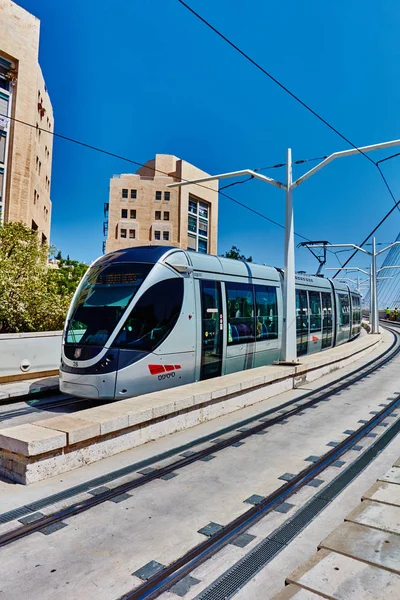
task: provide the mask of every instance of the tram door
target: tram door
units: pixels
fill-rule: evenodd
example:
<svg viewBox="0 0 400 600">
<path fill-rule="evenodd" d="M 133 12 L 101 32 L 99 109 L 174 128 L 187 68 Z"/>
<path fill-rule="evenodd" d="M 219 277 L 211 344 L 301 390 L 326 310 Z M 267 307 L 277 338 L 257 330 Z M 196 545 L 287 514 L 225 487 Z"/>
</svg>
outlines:
<svg viewBox="0 0 400 600">
<path fill-rule="evenodd" d="M 297 348 L 297 356 L 307 354 L 308 346 L 308 335 L 309 325 L 308 310 L 307 291 L 296 289 L 296 326 Z"/>
<path fill-rule="evenodd" d="M 201 306 L 202 317 L 201 328 L 201 363 L 200 378 L 201 380 L 213 378 L 221 375 L 222 361 L 223 327 L 223 321 L 221 291 L 221 283 L 216 281 L 208 280 L 200 280 Z"/>
<path fill-rule="evenodd" d="M 332 297 L 331 293 L 325 292 L 321 292 L 322 300 L 322 315 L 323 319 L 322 336 L 322 348 L 328 348 L 332 346 L 333 323 L 332 314 Z"/>
</svg>

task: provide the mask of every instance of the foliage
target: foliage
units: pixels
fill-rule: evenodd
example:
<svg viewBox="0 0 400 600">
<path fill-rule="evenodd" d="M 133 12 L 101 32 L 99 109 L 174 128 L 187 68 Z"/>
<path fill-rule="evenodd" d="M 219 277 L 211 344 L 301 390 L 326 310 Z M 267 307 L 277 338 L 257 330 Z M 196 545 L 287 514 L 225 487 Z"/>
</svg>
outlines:
<svg viewBox="0 0 400 600">
<path fill-rule="evenodd" d="M 246 258 L 241 252 L 239 248 L 233 245 L 229 251 L 225 252 L 222 256 L 228 258 L 249 262 L 253 262 L 253 260 L 251 256 Z"/>
<path fill-rule="evenodd" d="M 74 264 L 63 264 L 60 269 L 53 269 L 48 267 L 48 258 L 49 250 L 48 246 L 41 243 L 38 233 L 32 231 L 22 223 L 5 223 L 0 229 L 0 333 L 8 333 L 38 331 L 48 331 L 62 329 L 67 311 L 74 291 L 87 266 L 81 265 L 75 261 L 68 261 Z"/>
</svg>

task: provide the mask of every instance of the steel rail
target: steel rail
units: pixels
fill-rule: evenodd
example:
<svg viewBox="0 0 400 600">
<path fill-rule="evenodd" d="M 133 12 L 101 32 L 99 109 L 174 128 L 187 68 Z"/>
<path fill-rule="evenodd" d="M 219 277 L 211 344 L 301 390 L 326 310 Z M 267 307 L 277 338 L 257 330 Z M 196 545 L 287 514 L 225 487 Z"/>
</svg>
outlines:
<svg viewBox="0 0 400 600">
<path fill-rule="evenodd" d="M 181 557 L 150 578 L 142 584 L 119 598 L 119 600 L 154 600 L 203 563 L 266 515 L 277 507 L 327 468 L 336 460 L 350 449 L 394 410 L 400 406 L 400 393 L 396 399 L 340 444 L 324 455 L 316 462 L 302 471 L 287 483 L 283 485 L 255 506 L 251 508 L 204 541 L 193 548 Z"/>
<path fill-rule="evenodd" d="M 338 382 L 331 384 L 326 392 L 320 393 L 325 386 L 263 413 L 268 414 L 276 412 L 289 404 L 297 404 L 294 408 L 267 421 L 256 425 L 243 432 L 238 433 L 209 447 L 198 451 L 189 456 L 182 458 L 141 477 L 119 485 L 103 493 L 74 504 L 30 523 L 11 530 L 0 535 L 0 547 L 4 546 L 23 538 L 48 526 L 84 512 L 96 506 L 127 492 L 140 487 L 160 477 L 189 465 L 208 455 L 213 454 L 232 445 L 232 444 L 273 426 L 313 405 L 323 401 L 332 394 L 347 388 L 359 381 L 396 357 L 400 352 L 400 332 L 392 331 L 395 339 L 389 348 L 376 358 L 370 361 L 360 369 L 355 370 L 339 379 L 340 385 L 334 385 Z M 369 425 L 367 424 L 354 432 L 353 437 L 361 433 Z M 338 451 L 339 446 L 326 454 L 326 457 L 333 455 Z M 313 395 L 317 396 L 300 405 L 302 398 L 308 398 Z M 373 423 L 382 412 L 368 423 Z M 348 442 L 353 436 L 349 436 L 344 442 Z M 315 469 L 314 465 L 305 471 Z M 258 415 L 253 419 L 258 419 L 263 415 Z M 295 478 L 289 482 L 293 485 Z"/>
</svg>

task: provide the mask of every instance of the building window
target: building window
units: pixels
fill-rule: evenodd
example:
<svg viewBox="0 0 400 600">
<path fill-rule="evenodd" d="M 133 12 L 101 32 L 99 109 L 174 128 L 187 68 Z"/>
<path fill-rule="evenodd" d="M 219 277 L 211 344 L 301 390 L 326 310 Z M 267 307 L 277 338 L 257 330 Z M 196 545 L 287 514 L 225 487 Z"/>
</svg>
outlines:
<svg viewBox="0 0 400 600">
<path fill-rule="evenodd" d="M 170 199 L 170 193 L 169 191 L 165 191 L 164 194 L 164 199 L 165 201 L 169 201 Z"/>
<path fill-rule="evenodd" d="M 6 135 L 5 133 L 0 131 L 0 161 L 1 163 L 5 163 L 5 155 L 6 139 Z"/>
<path fill-rule="evenodd" d="M 127 230 L 125 229 L 121 229 L 120 232 L 120 237 L 122 238 L 126 238 L 127 236 Z"/>
<path fill-rule="evenodd" d="M 189 195 L 188 212 L 188 249 L 194 250 L 201 253 L 207 253 L 209 250 L 209 204 Z"/>
<path fill-rule="evenodd" d="M 121 218 L 124 219 L 128 218 L 128 210 L 126 209 L 121 209 Z"/>
<path fill-rule="evenodd" d="M 32 224 L 31 227 L 32 231 L 37 231 L 38 229 L 38 225 L 34 222 L 36 221 L 32 220 Z"/>
<path fill-rule="evenodd" d="M 39 161 L 39 167 L 38 170 L 40 176 L 41 173 L 41 161 Z"/>
<path fill-rule="evenodd" d="M 161 239 L 160 232 L 161 231 L 156 231 L 155 230 L 154 235 L 155 240 L 159 240 Z"/>
<path fill-rule="evenodd" d="M 197 248 L 197 237 L 194 235 L 189 233 L 188 236 L 188 249 L 197 251 L 196 250 Z"/>
<path fill-rule="evenodd" d="M 36 206 L 37 198 L 37 192 L 38 191 L 34 190 L 34 203 Z"/>
<path fill-rule="evenodd" d="M 169 239 L 169 231 L 164 231 L 163 234 L 163 239 L 164 241 L 168 241 Z"/>
<path fill-rule="evenodd" d="M 155 211 L 155 220 L 161 220 L 161 211 Z"/>
<path fill-rule="evenodd" d="M 170 213 L 168 211 L 164 211 L 163 216 L 163 220 L 168 221 L 169 221 Z"/>
<path fill-rule="evenodd" d="M 162 192 L 160 191 L 156 191 L 155 198 L 157 201 L 161 201 L 162 199 Z"/>
<path fill-rule="evenodd" d="M 198 246 L 197 251 L 200 253 L 207 253 L 208 251 L 208 247 L 207 240 L 205 240 L 199 237 L 198 240 Z"/>
<path fill-rule="evenodd" d="M 131 209 L 130 212 L 130 218 L 132 219 L 136 219 L 136 209 Z"/>
<path fill-rule="evenodd" d="M 131 189 L 130 192 L 131 196 L 130 194 L 131 199 L 136 199 L 137 197 L 137 190 L 135 189 Z"/>
<path fill-rule="evenodd" d="M 129 229 L 129 238 L 131 239 L 135 239 L 136 235 L 134 234 L 136 233 L 134 229 Z"/>
<path fill-rule="evenodd" d="M 189 213 L 196 214 L 197 214 L 197 201 L 190 196 L 189 197 Z"/>
<path fill-rule="evenodd" d="M 128 198 L 128 189 L 122 189 L 122 198 Z"/>
</svg>

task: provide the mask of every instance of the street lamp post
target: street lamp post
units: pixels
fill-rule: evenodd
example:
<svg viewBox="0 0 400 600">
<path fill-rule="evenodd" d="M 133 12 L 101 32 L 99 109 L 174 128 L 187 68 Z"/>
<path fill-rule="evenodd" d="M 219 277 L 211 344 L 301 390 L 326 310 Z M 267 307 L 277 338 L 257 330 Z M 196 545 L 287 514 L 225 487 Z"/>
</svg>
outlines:
<svg viewBox="0 0 400 600">
<path fill-rule="evenodd" d="M 390 141 L 333 153 L 302 176 L 293 182 L 292 177 L 292 153 L 289 147 L 287 151 L 286 176 L 286 183 L 282 183 L 250 169 L 236 171 L 185 181 L 168 184 L 167 187 L 182 187 L 187 185 L 202 184 L 210 181 L 247 175 L 279 188 L 285 190 L 286 196 L 285 239 L 284 258 L 285 256 L 283 294 L 284 302 L 283 311 L 282 362 L 294 363 L 297 358 L 296 323 L 295 278 L 295 261 L 294 226 L 292 190 L 335 159 L 359 153 L 366 153 L 374 150 L 387 148 L 400 145 L 400 139 Z"/>
</svg>

